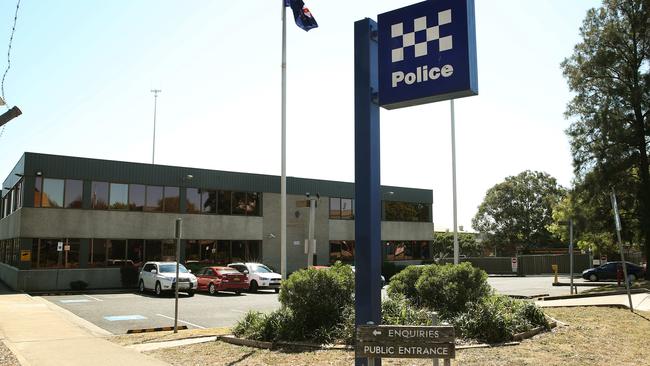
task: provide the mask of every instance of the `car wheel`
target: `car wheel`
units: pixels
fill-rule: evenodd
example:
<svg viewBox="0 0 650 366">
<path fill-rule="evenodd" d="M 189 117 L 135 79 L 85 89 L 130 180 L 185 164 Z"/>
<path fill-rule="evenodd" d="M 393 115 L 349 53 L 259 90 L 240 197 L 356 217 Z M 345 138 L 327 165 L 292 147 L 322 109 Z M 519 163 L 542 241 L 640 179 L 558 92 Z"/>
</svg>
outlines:
<svg viewBox="0 0 650 366">
<path fill-rule="evenodd" d="M 218 291 L 217 291 L 215 286 L 214 283 L 210 283 L 209 288 L 209 293 L 210 295 L 214 295 L 218 293 Z"/>
<path fill-rule="evenodd" d="M 276 288 L 274 289 L 275 293 L 279 293 L 280 289 L 278 288 Z"/>
<path fill-rule="evenodd" d="M 635 274 L 629 274 L 628 276 L 628 280 L 629 282 L 633 282 L 637 279 Z"/>
<path fill-rule="evenodd" d="M 593 282 L 598 281 L 598 276 L 596 274 L 592 274 L 590 275 L 589 276 L 589 280 Z"/>
<path fill-rule="evenodd" d="M 251 293 L 256 293 L 258 289 L 258 285 L 256 281 L 251 281 L 249 290 L 250 290 Z"/>
<path fill-rule="evenodd" d="M 140 280 L 139 285 L 139 291 L 140 293 L 144 293 L 145 292 L 145 288 L 143 280 Z"/>
<path fill-rule="evenodd" d="M 162 290 L 160 282 L 156 282 L 155 289 L 155 293 L 157 296 L 161 296 L 162 294 Z"/>
<path fill-rule="evenodd" d="M 194 292 L 193 290 L 189 290 L 187 293 L 189 297 L 193 297 L 194 296 Z"/>
</svg>

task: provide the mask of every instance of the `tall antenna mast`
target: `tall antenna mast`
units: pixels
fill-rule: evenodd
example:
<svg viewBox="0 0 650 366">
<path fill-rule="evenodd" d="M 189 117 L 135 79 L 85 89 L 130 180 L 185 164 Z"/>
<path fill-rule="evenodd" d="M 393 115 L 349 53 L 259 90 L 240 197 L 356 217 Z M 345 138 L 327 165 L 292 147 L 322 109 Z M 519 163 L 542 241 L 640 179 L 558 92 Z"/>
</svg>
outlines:
<svg viewBox="0 0 650 366">
<path fill-rule="evenodd" d="M 152 164 L 156 163 L 155 162 L 155 152 L 156 130 L 156 122 L 157 104 L 157 100 L 158 94 L 163 91 L 159 89 L 152 89 L 151 91 L 154 95 L 154 108 L 153 129 L 153 134 L 152 155 Z"/>
</svg>

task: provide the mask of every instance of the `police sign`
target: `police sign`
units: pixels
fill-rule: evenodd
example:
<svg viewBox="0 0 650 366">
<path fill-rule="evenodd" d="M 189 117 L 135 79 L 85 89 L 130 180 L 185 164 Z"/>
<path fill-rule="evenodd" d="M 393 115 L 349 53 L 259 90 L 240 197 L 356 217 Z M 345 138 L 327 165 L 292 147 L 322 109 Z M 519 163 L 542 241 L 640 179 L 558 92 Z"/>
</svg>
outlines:
<svg viewBox="0 0 650 366">
<path fill-rule="evenodd" d="M 386 109 L 393 109 L 474 95 L 478 95 L 478 87 L 474 11 L 474 0 L 430 0 L 378 15 L 379 69 L 379 104 Z"/>
</svg>

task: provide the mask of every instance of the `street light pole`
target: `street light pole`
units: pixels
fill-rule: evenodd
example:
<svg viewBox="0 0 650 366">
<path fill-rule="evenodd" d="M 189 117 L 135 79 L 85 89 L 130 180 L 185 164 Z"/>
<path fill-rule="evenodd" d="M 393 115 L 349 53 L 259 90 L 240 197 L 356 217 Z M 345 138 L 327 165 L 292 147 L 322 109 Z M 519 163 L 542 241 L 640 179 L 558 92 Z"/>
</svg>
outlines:
<svg viewBox="0 0 650 366">
<path fill-rule="evenodd" d="M 156 125 L 157 105 L 157 100 L 158 94 L 163 90 L 157 89 L 152 89 L 151 92 L 154 93 L 154 108 L 153 129 L 153 134 L 152 155 L 152 164 L 154 164 L 155 158 L 155 150 L 156 130 Z"/>
</svg>

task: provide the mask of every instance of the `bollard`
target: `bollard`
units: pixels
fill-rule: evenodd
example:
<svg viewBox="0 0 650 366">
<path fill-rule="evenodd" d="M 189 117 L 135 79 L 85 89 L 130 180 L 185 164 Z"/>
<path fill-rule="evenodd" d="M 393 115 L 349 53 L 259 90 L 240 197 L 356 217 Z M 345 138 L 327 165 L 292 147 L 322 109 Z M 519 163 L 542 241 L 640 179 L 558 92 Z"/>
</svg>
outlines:
<svg viewBox="0 0 650 366">
<path fill-rule="evenodd" d="M 553 272 L 554 270 L 554 283 L 557 284 L 558 282 L 558 266 L 557 264 L 553 264 L 552 267 Z"/>
</svg>

